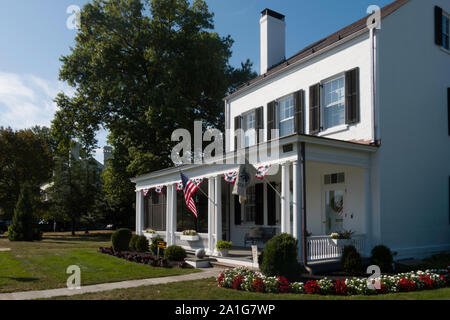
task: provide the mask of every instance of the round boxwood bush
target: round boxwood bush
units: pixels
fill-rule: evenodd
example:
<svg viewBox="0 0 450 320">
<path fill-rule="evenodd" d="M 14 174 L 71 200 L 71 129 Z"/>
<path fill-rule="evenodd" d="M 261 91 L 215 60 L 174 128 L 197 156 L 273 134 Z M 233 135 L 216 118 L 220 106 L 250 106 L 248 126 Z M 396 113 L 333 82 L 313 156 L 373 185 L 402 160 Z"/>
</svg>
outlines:
<svg viewBox="0 0 450 320">
<path fill-rule="evenodd" d="M 163 241 L 165 240 L 161 237 L 159 236 L 155 236 L 157 237 L 152 238 L 150 247 L 150 251 L 155 255 L 157 255 L 157 250 L 158 250 L 157 246 L 158 242 Z M 159 249 L 160 256 L 163 256 L 164 252 L 164 249 Z"/>
<path fill-rule="evenodd" d="M 351 246 L 346 246 L 344 247 L 342 256 L 341 261 L 342 267 L 345 272 L 351 274 L 358 274 L 362 272 L 362 260 L 360 255 L 357 250 L 354 246 L 350 245 Z"/>
<path fill-rule="evenodd" d="M 383 245 L 378 245 L 372 249 L 371 256 L 371 258 L 372 264 L 376 265 L 380 267 L 382 273 L 389 273 L 393 272 L 392 263 L 393 265 L 393 256 L 391 250 L 387 247 Z"/>
<path fill-rule="evenodd" d="M 148 252 L 149 250 L 149 243 L 147 239 L 144 235 L 141 235 L 136 238 L 135 248 L 137 252 Z"/>
<path fill-rule="evenodd" d="M 138 236 L 136 235 L 132 235 L 132 236 L 129 243 L 129 249 L 132 251 L 136 251 L 136 242 L 138 238 Z"/>
<path fill-rule="evenodd" d="M 112 245 L 115 250 L 125 251 L 129 249 L 129 245 L 132 235 L 132 234 L 131 230 L 123 228 L 116 231 L 112 234 L 111 239 Z"/>
<path fill-rule="evenodd" d="M 182 261 L 187 257 L 185 249 L 179 246 L 172 245 L 174 246 L 170 246 L 166 249 L 164 253 L 164 257 L 169 260 L 176 261 Z"/>
<path fill-rule="evenodd" d="M 289 234 L 279 234 L 269 240 L 262 251 L 260 268 L 263 274 L 267 276 L 283 276 L 290 281 L 295 281 L 299 278 L 302 271 L 301 266 L 297 260 L 298 251 L 297 240 Z"/>
</svg>

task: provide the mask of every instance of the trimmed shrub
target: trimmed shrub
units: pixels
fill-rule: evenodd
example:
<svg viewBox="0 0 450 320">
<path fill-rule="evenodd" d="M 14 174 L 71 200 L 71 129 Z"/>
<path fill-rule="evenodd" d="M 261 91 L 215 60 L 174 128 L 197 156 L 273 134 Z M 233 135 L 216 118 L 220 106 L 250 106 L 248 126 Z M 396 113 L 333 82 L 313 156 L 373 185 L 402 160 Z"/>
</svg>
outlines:
<svg viewBox="0 0 450 320">
<path fill-rule="evenodd" d="M 343 269 L 346 273 L 353 274 L 357 274 L 361 273 L 362 269 L 362 260 L 360 255 L 357 250 L 354 246 L 350 245 L 351 246 L 346 246 L 344 247 L 342 256 L 341 260 L 341 264 Z"/>
<path fill-rule="evenodd" d="M 286 234 L 279 234 L 269 240 L 262 251 L 260 268 L 263 274 L 267 276 L 282 276 L 291 281 L 297 280 L 299 278 L 302 271 L 302 267 L 297 260 L 298 248 L 296 239 L 290 235 Z"/>
<path fill-rule="evenodd" d="M 383 245 L 378 245 L 372 249 L 371 255 L 372 264 L 376 265 L 380 267 L 382 273 L 392 273 L 393 271 L 393 266 L 392 268 L 393 260 L 393 256 L 391 250 L 387 247 Z"/>
<path fill-rule="evenodd" d="M 114 249 L 114 250 L 125 251 L 129 249 L 129 247 L 130 241 L 132 237 L 132 233 L 131 230 L 123 228 L 116 231 L 112 234 L 111 239 L 112 245 Z"/>
<path fill-rule="evenodd" d="M 149 244 L 148 240 L 145 236 L 141 235 L 142 236 L 138 236 L 136 240 L 135 247 L 137 252 L 148 252 L 149 250 Z"/>
<path fill-rule="evenodd" d="M 132 251 L 136 251 L 136 242 L 138 238 L 138 236 L 136 235 L 132 235 L 132 236 L 129 243 L 129 249 Z"/>
<path fill-rule="evenodd" d="M 11 224 L 8 230 L 8 239 L 11 241 L 25 241 L 42 240 L 42 234 L 36 225 L 35 220 L 33 214 L 33 208 L 31 198 L 31 194 L 30 190 L 28 186 L 24 186 L 22 189 L 14 211 L 14 213 Z"/>
<path fill-rule="evenodd" d="M 169 246 L 165 251 L 164 253 L 164 257 L 169 260 L 176 261 L 183 261 L 186 257 L 186 251 L 182 247 L 173 245 L 174 246 Z"/>
<path fill-rule="evenodd" d="M 155 255 L 157 255 L 158 248 L 157 247 L 158 242 L 163 241 L 165 240 L 162 237 L 158 236 L 153 238 L 152 238 L 150 247 L 150 251 Z M 164 249 L 159 249 L 160 256 L 162 256 L 164 253 Z"/>
</svg>

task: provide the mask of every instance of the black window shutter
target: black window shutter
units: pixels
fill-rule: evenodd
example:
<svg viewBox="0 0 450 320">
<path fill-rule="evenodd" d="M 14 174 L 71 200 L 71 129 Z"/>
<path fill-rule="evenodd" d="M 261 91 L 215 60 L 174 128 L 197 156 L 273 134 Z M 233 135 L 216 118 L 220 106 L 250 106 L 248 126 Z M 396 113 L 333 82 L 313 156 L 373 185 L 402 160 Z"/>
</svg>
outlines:
<svg viewBox="0 0 450 320">
<path fill-rule="evenodd" d="M 360 114 L 359 89 L 359 68 L 356 68 L 346 72 L 345 77 L 345 81 L 346 101 L 345 108 L 346 124 L 353 124 L 359 122 Z"/>
<path fill-rule="evenodd" d="M 447 94 L 448 110 L 448 131 L 450 137 L 450 88 L 448 88 L 447 90 Z"/>
<path fill-rule="evenodd" d="M 241 148 L 241 144 L 242 138 L 240 135 L 236 135 L 237 134 L 236 130 L 242 129 L 242 116 L 238 116 L 236 117 L 235 118 L 235 123 L 234 121 L 235 126 L 235 150 Z M 239 138 L 241 139 L 238 139 Z"/>
<path fill-rule="evenodd" d="M 436 45 L 442 46 L 443 44 L 443 9 L 437 6 L 435 6 L 435 41 Z"/>
<path fill-rule="evenodd" d="M 263 142 L 263 138 L 261 130 L 263 129 L 263 112 L 264 108 L 262 107 L 258 107 L 255 112 L 256 122 L 256 127 L 255 125 L 256 132 L 257 144 Z"/>
<path fill-rule="evenodd" d="M 267 186 L 267 197 L 268 217 L 268 225 L 272 226 L 276 225 L 276 194 L 274 190 L 269 186 Z M 276 184 L 272 183 L 270 184 L 275 188 L 276 188 Z"/>
<path fill-rule="evenodd" d="M 296 134 L 303 134 L 305 133 L 304 124 L 304 90 L 301 90 L 294 93 L 294 130 Z"/>
<path fill-rule="evenodd" d="M 239 196 L 235 195 L 234 197 L 234 201 L 235 219 L 235 225 L 241 225 L 241 205 L 239 201 Z"/>
<path fill-rule="evenodd" d="M 255 224 L 258 225 L 263 225 L 264 223 L 264 184 L 260 183 L 255 185 L 255 191 L 256 207 L 256 211 Z"/>
<path fill-rule="evenodd" d="M 310 94 L 309 98 L 310 112 L 309 119 L 310 117 L 310 134 L 316 134 L 320 132 L 320 84 L 316 84 L 316 85 L 310 87 Z"/>
<path fill-rule="evenodd" d="M 267 119 L 268 123 L 267 128 L 267 141 L 269 141 L 273 138 L 275 138 L 276 137 L 272 137 L 272 130 L 275 129 L 275 113 L 276 105 L 275 101 L 273 101 L 268 104 L 267 113 Z"/>
</svg>

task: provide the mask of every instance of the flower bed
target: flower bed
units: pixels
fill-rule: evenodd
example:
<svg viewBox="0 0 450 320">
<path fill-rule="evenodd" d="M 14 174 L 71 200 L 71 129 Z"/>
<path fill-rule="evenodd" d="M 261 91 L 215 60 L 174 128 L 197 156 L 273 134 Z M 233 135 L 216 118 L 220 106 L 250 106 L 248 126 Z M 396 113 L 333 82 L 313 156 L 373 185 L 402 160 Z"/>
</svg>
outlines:
<svg viewBox="0 0 450 320">
<path fill-rule="evenodd" d="M 138 263 L 145 264 L 155 267 L 161 267 L 168 268 L 173 267 L 186 268 L 191 267 L 185 261 L 179 262 L 172 262 L 164 258 L 157 258 L 149 254 L 143 254 L 132 252 L 126 252 L 115 250 L 112 248 L 108 248 L 100 247 L 99 250 L 100 253 L 111 255 L 132 262 Z"/>
<path fill-rule="evenodd" d="M 449 274 L 450 272 L 450 267 L 445 270 L 428 270 L 424 272 L 420 271 L 399 274 L 391 276 L 383 275 L 376 279 L 371 280 L 373 284 L 380 280 L 380 289 L 369 289 L 367 282 L 367 278 L 355 278 L 333 281 L 326 278 L 319 280 L 310 280 L 305 283 L 299 282 L 294 282 L 290 283 L 283 277 L 269 277 L 265 276 L 259 272 L 253 271 L 243 267 L 238 268 L 229 269 L 222 272 L 217 279 L 219 287 L 228 288 L 252 292 L 277 293 L 315 294 L 330 295 L 364 295 L 379 294 L 399 292 L 407 292 L 419 290 L 435 289 L 450 286 Z"/>
</svg>

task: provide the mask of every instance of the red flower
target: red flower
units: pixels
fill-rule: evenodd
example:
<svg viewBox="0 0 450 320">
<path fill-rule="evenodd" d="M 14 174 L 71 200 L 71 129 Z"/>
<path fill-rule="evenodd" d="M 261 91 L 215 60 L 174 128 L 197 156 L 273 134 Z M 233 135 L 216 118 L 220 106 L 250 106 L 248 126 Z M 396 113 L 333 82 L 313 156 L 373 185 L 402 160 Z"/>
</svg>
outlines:
<svg viewBox="0 0 450 320">
<path fill-rule="evenodd" d="M 219 276 L 217 282 L 218 280 L 218 284 L 221 288 L 222 287 L 222 283 L 225 276 L 223 271 Z"/>
<path fill-rule="evenodd" d="M 407 278 L 402 278 L 399 282 L 398 284 L 400 291 L 406 292 L 415 291 L 416 289 L 416 285 L 414 281 L 406 279 Z"/>
<path fill-rule="evenodd" d="M 236 290 L 240 290 L 243 279 L 243 276 L 239 274 L 235 277 L 233 279 L 232 287 Z"/>
<path fill-rule="evenodd" d="M 377 292 L 380 293 L 385 293 L 387 292 L 387 288 L 381 281 L 380 285 L 380 289 L 377 289 Z"/>
<path fill-rule="evenodd" d="M 255 292 L 263 292 L 265 287 L 264 288 L 264 283 L 262 279 L 258 277 L 256 277 L 252 283 L 252 287 Z"/>
<path fill-rule="evenodd" d="M 341 295 L 346 295 L 348 293 L 348 289 L 347 285 L 346 285 L 344 280 L 336 280 L 335 285 L 335 290 L 336 294 Z"/>
<path fill-rule="evenodd" d="M 281 276 L 277 277 L 279 285 L 279 292 L 282 293 L 289 293 L 290 290 L 290 286 L 288 280 L 284 277 L 282 276 L 280 277 Z"/>
<path fill-rule="evenodd" d="M 433 289 L 435 284 L 435 281 L 428 275 L 419 275 L 419 278 L 422 283 L 423 283 L 425 288 L 428 289 Z"/>
<path fill-rule="evenodd" d="M 317 281 L 315 280 L 310 280 L 312 281 L 307 281 L 305 285 L 305 293 L 310 294 L 318 294 L 320 291 L 320 287 Z"/>
</svg>

